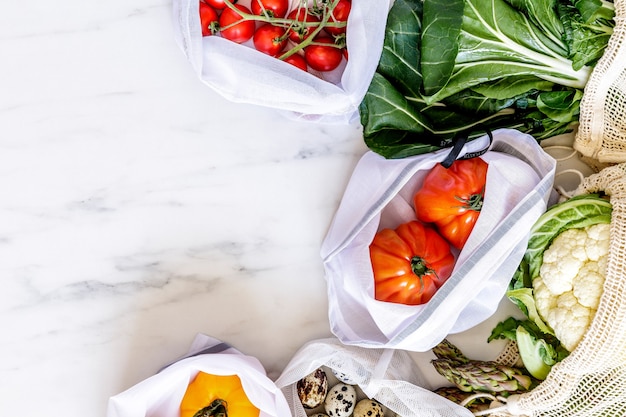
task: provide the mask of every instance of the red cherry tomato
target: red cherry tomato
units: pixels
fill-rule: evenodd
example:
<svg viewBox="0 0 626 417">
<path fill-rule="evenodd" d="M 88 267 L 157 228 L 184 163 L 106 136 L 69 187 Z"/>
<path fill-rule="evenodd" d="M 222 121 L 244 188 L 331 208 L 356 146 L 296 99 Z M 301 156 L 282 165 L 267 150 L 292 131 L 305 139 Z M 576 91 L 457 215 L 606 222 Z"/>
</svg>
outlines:
<svg viewBox="0 0 626 417">
<path fill-rule="evenodd" d="M 227 8 L 223 10 L 219 20 L 220 32 L 221 36 L 236 43 L 242 43 L 247 41 L 252 38 L 255 30 L 255 22 L 252 20 L 243 20 L 242 16 L 236 11 L 230 8 Z M 236 4 L 235 8 L 240 11 L 246 13 L 252 13 L 249 9 L 242 5 Z"/>
<path fill-rule="evenodd" d="M 313 69 L 319 71 L 331 71 L 338 67 L 342 60 L 343 55 L 340 48 L 334 47 L 334 43 L 333 39 L 326 37 L 319 37 L 315 39 L 315 43 L 322 43 L 329 44 L 329 46 L 313 44 L 304 48 L 305 59 L 308 65 Z"/>
<path fill-rule="evenodd" d="M 202 31 L 202 36 L 209 36 L 215 33 L 217 24 L 219 19 L 216 11 L 214 8 L 203 2 L 199 2 L 199 12 Z"/>
<path fill-rule="evenodd" d="M 285 35 L 286 29 L 267 23 L 259 27 L 253 35 L 253 42 L 256 49 L 271 56 L 277 56 L 284 48 L 288 40 Z"/>
<path fill-rule="evenodd" d="M 319 23 L 320 19 L 304 8 L 297 8 L 290 12 L 287 18 L 295 21 L 293 27 L 289 31 L 289 38 L 292 42 L 299 43 L 310 36 L 311 33 L 315 30 L 316 26 L 305 26 L 304 23 Z"/>
<path fill-rule="evenodd" d="M 217 10 L 221 10 L 227 7 L 225 2 L 228 1 L 233 4 L 237 2 L 237 0 L 203 0 L 204 2 L 212 7 Z"/>
<path fill-rule="evenodd" d="M 284 59 L 284 61 L 289 63 L 303 70 L 303 71 L 307 71 L 308 70 L 307 63 L 304 57 L 298 54 L 294 54 Z"/>
<path fill-rule="evenodd" d="M 347 0 L 339 0 L 339 1 L 333 10 L 329 22 L 347 22 L 350 13 L 351 7 L 351 3 Z M 334 35 L 338 35 L 342 34 L 346 32 L 346 26 L 340 27 L 336 27 L 326 26 L 325 29 L 329 34 Z"/>
<path fill-rule="evenodd" d="M 289 0 L 251 0 L 251 9 L 253 14 L 261 16 L 264 15 L 264 10 L 269 17 L 273 17 L 282 18 L 286 16 L 289 9 Z"/>
</svg>

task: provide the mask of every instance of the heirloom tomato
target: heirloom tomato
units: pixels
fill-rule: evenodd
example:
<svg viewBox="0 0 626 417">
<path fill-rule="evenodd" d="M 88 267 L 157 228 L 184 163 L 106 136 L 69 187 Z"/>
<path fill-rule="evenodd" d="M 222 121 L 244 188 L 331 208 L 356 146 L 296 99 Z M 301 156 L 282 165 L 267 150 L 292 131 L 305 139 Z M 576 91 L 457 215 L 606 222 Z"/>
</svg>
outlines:
<svg viewBox="0 0 626 417">
<path fill-rule="evenodd" d="M 199 372 L 188 386 L 180 404 L 180 417 L 255 417 L 259 417 L 260 410 L 250 402 L 243 388 L 240 378 L 236 375 L 215 375 L 202 372 Z"/>
<path fill-rule="evenodd" d="M 425 177 L 422 187 L 415 194 L 413 200 L 417 218 L 423 222 L 435 224 L 440 234 L 458 249 L 462 249 L 468 238 L 479 216 L 482 206 L 485 189 L 488 164 L 482 159 L 478 157 L 465 160 L 456 160 L 448 169 L 438 163 Z"/>
<path fill-rule="evenodd" d="M 435 293 L 451 275 L 455 262 L 455 258 L 451 251 L 449 243 L 432 227 L 418 221 L 412 221 L 402 224 L 395 229 L 382 229 L 375 236 L 369 248 L 374 278 L 375 300 L 411 305 L 423 304 L 429 301 Z"/>
<path fill-rule="evenodd" d="M 229 8 L 223 10 L 220 16 L 219 23 L 221 36 L 236 43 L 242 43 L 247 41 L 252 38 L 255 30 L 255 22 L 252 20 L 245 20 L 238 11 L 249 14 L 252 12 L 246 7 L 236 3 L 234 6 L 236 10 Z"/>
<path fill-rule="evenodd" d="M 251 0 L 251 10 L 253 14 L 261 16 L 266 15 L 270 17 L 282 18 L 285 17 L 289 9 L 289 0 Z"/>
<path fill-rule="evenodd" d="M 215 33 L 218 29 L 218 21 L 219 19 L 216 10 L 204 2 L 199 2 L 199 11 L 202 33 L 203 36 L 209 36 Z"/>
</svg>

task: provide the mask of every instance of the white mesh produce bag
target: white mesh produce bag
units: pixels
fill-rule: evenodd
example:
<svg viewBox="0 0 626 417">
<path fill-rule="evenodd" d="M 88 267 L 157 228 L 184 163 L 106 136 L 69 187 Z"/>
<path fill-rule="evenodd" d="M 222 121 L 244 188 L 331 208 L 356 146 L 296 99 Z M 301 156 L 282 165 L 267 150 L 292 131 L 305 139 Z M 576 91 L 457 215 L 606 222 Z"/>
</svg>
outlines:
<svg viewBox="0 0 626 417">
<path fill-rule="evenodd" d="M 217 375 L 238 375 L 248 398 L 260 411 L 259 417 L 291 417 L 291 411 L 282 393 L 268 377 L 261 363 L 256 358 L 245 355 L 227 344 L 199 333 L 194 341 L 187 356 L 169 365 L 156 374 L 144 380 L 125 391 L 110 398 L 107 411 L 107 417 L 175 417 L 179 415 L 180 404 L 188 385 L 199 371 Z"/>
<path fill-rule="evenodd" d="M 482 322 L 495 312 L 525 251 L 530 229 L 537 219 L 546 209 L 549 199 L 555 195 L 553 188 L 556 161 L 542 150 L 533 137 L 510 129 L 493 131 L 493 142 L 482 158 L 489 164 L 485 196 L 481 213 L 469 238 L 458 257 L 452 275 L 427 304 L 414 306 L 377 301 L 374 297 L 374 282 L 369 253 L 369 246 L 378 229 L 396 227 L 401 223 L 414 219 L 412 196 L 428 171 L 438 162 L 443 161 L 451 150 L 445 149 L 429 154 L 389 161 L 372 152 L 366 153 L 356 166 L 322 246 L 321 251 L 327 281 L 331 330 L 343 343 L 360 346 L 400 348 L 415 351 L 427 351 L 449 334 L 464 331 Z M 466 143 L 460 155 L 484 149 L 490 143 L 487 136 Z"/>
<path fill-rule="evenodd" d="M 251 40 L 241 45 L 217 36 L 202 37 L 198 9 L 198 0 L 173 0 L 175 38 L 201 81 L 231 101 L 265 106 L 282 110 L 290 117 L 332 123 L 347 123 L 358 117 L 358 107 L 368 88 L 379 61 L 383 45 L 386 19 L 390 6 L 390 0 L 353 0 L 346 30 L 346 38 L 349 60 L 338 76 L 336 72 L 320 76 L 330 78 L 327 81 L 249 47 Z M 299 4 L 301 0 L 291 0 L 292 9 Z M 239 0 L 238 4 L 247 5 L 251 0 Z"/>
<path fill-rule="evenodd" d="M 310 341 L 299 349 L 276 381 L 276 385 L 281 388 L 292 410 L 293 417 L 307 417 L 307 413 L 299 399 L 297 391 L 297 381 L 321 367 L 331 370 L 331 377 L 335 374 L 340 376 L 340 380 L 356 386 L 369 398 L 375 399 L 387 408 L 384 417 L 472 417 L 472 412 L 434 393 L 414 361 L 406 351 L 390 349 L 372 349 L 345 345 L 333 338 Z"/>
</svg>

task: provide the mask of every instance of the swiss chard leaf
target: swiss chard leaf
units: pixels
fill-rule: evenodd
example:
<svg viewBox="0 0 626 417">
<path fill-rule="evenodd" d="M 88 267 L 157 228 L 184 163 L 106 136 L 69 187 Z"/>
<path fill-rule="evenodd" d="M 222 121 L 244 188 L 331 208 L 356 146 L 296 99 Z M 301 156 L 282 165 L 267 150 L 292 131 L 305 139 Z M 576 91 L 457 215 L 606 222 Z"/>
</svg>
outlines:
<svg viewBox="0 0 626 417">
<path fill-rule="evenodd" d="M 459 40 L 463 18 L 464 0 L 431 0 L 424 2 L 424 8 L 422 42 L 423 46 L 421 64 L 423 75 L 423 87 L 425 95 L 433 95 L 446 85 L 453 72 L 459 47 Z"/>
<path fill-rule="evenodd" d="M 580 88 L 584 86 L 589 75 L 588 69 L 574 71 L 561 46 L 557 44 L 535 25 L 521 12 L 516 10 L 503 0 L 465 0 L 463 21 L 454 70 L 445 87 L 425 98 L 429 102 L 436 102 L 460 91 L 483 83 L 506 77 L 517 76 L 533 76 L 564 85 Z M 439 30 L 443 32 L 447 22 L 434 16 L 430 26 L 444 26 Z M 425 81 L 430 75 L 426 72 L 431 66 L 422 56 L 422 70 Z M 422 38 L 422 49 L 437 48 L 437 43 L 427 42 L 429 38 Z M 427 8 L 425 7 L 424 20 L 429 18 L 426 14 Z"/>
<path fill-rule="evenodd" d="M 555 44 L 560 46 L 563 54 L 567 54 L 567 47 L 563 43 L 562 39 L 563 33 L 563 26 L 556 12 L 557 6 L 557 0 L 505 0 L 511 6 L 525 14 L 536 26 L 542 29 L 543 33 L 550 37 Z"/>
<path fill-rule="evenodd" d="M 564 38 L 569 48 L 569 58 L 572 62 L 572 67 L 577 70 L 589 65 L 594 65 L 604 52 L 609 39 L 613 32 L 614 23 L 607 21 L 602 18 L 591 20 L 600 14 L 598 10 L 607 10 L 605 9 L 596 9 L 590 10 L 592 2 L 587 1 L 586 3 L 578 2 L 585 15 L 582 15 L 579 9 L 575 6 L 564 4 L 559 4 L 559 11 L 564 27 Z"/>
<path fill-rule="evenodd" d="M 554 121 L 564 123 L 568 123 L 572 120 L 577 118 L 580 112 L 580 102 L 583 94 L 581 90 L 573 90 L 556 91 L 544 92 L 539 95 L 537 101 L 537 108 L 544 114 Z"/>
<path fill-rule="evenodd" d="M 411 97 L 419 97 L 422 83 L 422 75 L 420 71 L 420 43 L 423 6 L 421 1 L 415 1 L 397 0 L 388 15 L 383 48 L 377 71 L 391 81 L 400 92 Z"/>
</svg>

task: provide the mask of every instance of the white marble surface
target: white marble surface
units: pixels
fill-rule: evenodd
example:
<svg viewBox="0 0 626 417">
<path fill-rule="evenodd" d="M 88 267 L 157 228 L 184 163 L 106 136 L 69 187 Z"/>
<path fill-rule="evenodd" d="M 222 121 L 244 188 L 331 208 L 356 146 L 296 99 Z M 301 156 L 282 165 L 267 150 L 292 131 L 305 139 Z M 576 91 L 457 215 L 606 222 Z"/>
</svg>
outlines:
<svg viewBox="0 0 626 417">
<path fill-rule="evenodd" d="M 107 400 L 153 374 L 163 365 L 185 353 L 197 332 L 216 337 L 259 359 L 274 379 L 301 345 L 312 339 L 330 336 L 325 286 L 319 248 L 355 164 L 365 151 L 360 126 L 312 124 L 287 120 L 273 110 L 228 102 L 200 83 L 173 38 L 170 0 L 111 1 L 68 0 L 61 3 L 37 0 L 26 2 L 0 2 L 0 277 L 0 416 L 105 416 Z"/>
<path fill-rule="evenodd" d="M 268 109 L 228 102 L 200 83 L 176 43 L 172 33 L 170 0 L 111 1 L 69 0 L 60 3 L 36 0 L 28 2 L 0 2 L 0 221 L 0 415 L 104 416 L 108 398 L 134 385 L 186 351 L 198 331 L 219 338 L 260 359 L 270 375 L 275 378 L 296 350 L 309 339 L 329 336 L 325 282 L 318 250 L 354 165 L 365 150 L 359 126 L 310 124 L 288 120 Z"/>
</svg>

